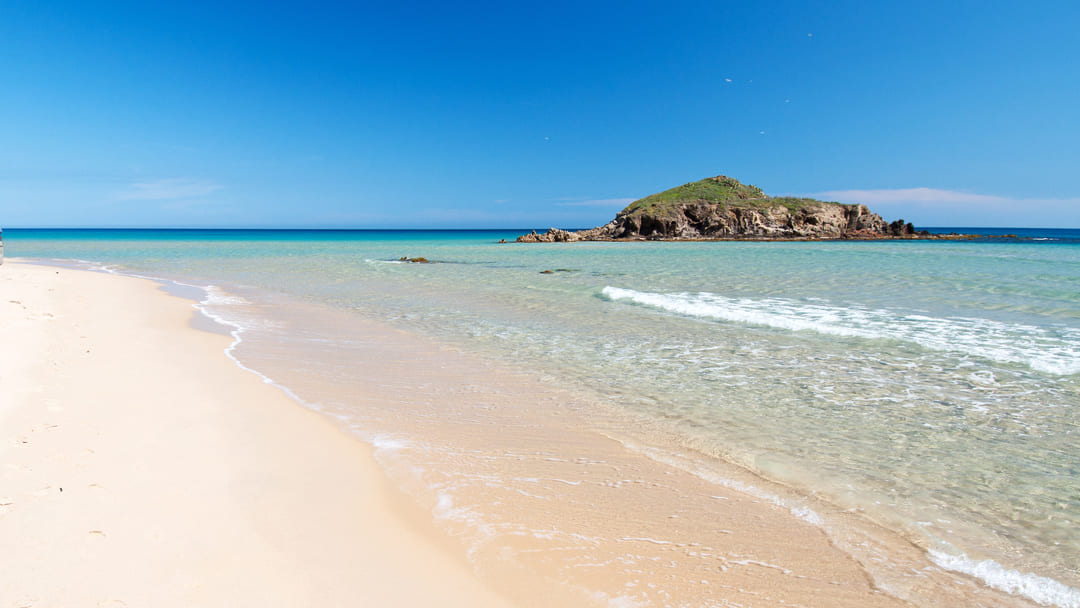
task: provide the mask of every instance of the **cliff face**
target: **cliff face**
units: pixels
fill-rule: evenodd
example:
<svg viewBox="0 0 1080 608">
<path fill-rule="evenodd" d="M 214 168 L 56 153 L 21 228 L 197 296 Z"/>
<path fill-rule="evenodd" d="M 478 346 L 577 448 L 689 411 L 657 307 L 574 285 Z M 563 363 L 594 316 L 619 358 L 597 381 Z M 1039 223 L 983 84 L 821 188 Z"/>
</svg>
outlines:
<svg viewBox="0 0 1080 608">
<path fill-rule="evenodd" d="M 683 239 L 718 238 L 848 238 L 860 235 L 886 234 L 889 226 L 879 215 L 871 213 L 865 206 L 824 203 L 803 206 L 794 210 L 782 205 L 755 207 L 737 207 L 697 201 L 679 204 L 672 209 L 673 213 L 657 216 L 640 210 L 616 217 L 611 234 L 612 238 L 660 238 Z"/>
<path fill-rule="evenodd" d="M 890 224 L 864 206 L 785 197 L 769 197 L 756 187 L 742 184 L 733 178 L 718 176 L 685 185 L 633 202 L 606 225 L 588 230 L 572 232 L 553 228 L 544 234 L 534 233 L 517 238 L 519 242 L 560 242 L 586 240 L 644 239 L 663 240 L 734 239 L 762 240 L 777 239 L 849 239 L 910 238 L 916 235 L 912 225 L 899 220 Z"/>
</svg>

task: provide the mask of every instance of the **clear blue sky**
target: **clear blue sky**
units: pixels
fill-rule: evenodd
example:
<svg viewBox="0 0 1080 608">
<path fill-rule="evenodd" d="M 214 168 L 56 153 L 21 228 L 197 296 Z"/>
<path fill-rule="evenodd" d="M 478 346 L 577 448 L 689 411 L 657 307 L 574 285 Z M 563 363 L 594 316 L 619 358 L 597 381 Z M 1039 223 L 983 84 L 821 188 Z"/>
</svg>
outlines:
<svg viewBox="0 0 1080 608">
<path fill-rule="evenodd" d="M 922 226 L 949 225 L 1080 227 L 1080 2 L 751 2 L 456 2 L 285 3 L 0 2 L 0 226 L 588 227 L 604 223 L 632 199 L 707 176 L 726 174 L 775 194 L 798 194 L 867 204 L 890 220 L 902 217 Z"/>
</svg>

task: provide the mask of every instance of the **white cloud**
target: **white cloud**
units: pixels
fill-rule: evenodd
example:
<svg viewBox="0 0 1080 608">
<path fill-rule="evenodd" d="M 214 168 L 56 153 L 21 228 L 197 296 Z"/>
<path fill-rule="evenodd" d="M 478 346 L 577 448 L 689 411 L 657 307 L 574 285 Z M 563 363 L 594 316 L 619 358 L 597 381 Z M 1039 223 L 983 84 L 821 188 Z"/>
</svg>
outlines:
<svg viewBox="0 0 1080 608">
<path fill-rule="evenodd" d="M 908 188 L 904 189 L 837 190 L 804 195 L 820 199 L 851 203 L 860 203 L 885 216 L 901 216 L 920 226 L 950 226 L 1059 227 L 1080 226 L 1080 197 L 1056 198 L 1018 198 L 969 192 L 928 188 Z"/>
<path fill-rule="evenodd" d="M 621 209 L 637 199 L 629 198 L 612 198 L 610 199 L 597 199 L 578 201 L 556 203 L 557 206 L 568 207 L 593 207 L 616 208 Z"/>
<path fill-rule="evenodd" d="M 816 198 L 848 203 L 879 204 L 902 203 L 1002 203 L 1009 202 L 1009 198 L 967 192 L 936 189 L 922 187 L 918 188 L 896 189 L 846 190 L 827 191 L 810 195 Z"/>
<path fill-rule="evenodd" d="M 183 178 L 171 178 L 145 182 L 139 182 L 131 184 L 126 191 L 119 193 L 116 198 L 120 200 L 169 200 L 193 198 L 205 196 L 221 189 L 223 186 L 206 180 Z"/>
</svg>

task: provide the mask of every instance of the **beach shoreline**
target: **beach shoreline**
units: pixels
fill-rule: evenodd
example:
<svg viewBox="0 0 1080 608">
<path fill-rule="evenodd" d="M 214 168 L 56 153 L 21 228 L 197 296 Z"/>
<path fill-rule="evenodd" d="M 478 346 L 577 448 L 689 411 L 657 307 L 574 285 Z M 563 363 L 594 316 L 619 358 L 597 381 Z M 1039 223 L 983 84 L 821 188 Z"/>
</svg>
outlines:
<svg viewBox="0 0 1080 608">
<path fill-rule="evenodd" d="M 702 605 L 734 601 L 749 605 L 773 605 L 779 601 L 823 606 L 972 605 L 991 600 L 1002 606 L 1027 603 L 934 568 L 920 548 L 873 527 L 856 514 L 827 513 L 828 524 L 807 504 L 808 496 L 784 497 L 754 481 L 716 475 L 715 469 L 627 437 L 599 433 L 576 414 L 573 396 L 396 330 L 363 323 L 342 341 L 365 344 L 345 357 L 355 377 L 340 395 L 345 410 L 304 399 L 310 394 L 329 395 L 321 385 L 318 392 L 290 362 L 315 356 L 292 344 L 260 344 L 254 335 L 238 345 L 201 321 L 192 329 L 192 302 L 156 291 L 152 296 L 182 310 L 184 334 L 214 345 L 202 355 L 232 367 L 244 383 L 274 394 L 278 406 L 351 444 L 349 460 L 365 460 L 364 470 L 339 470 L 336 475 L 380 480 L 380 513 L 329 521 L 308 512 L 313 500 L 294 486 L 275 485 L 272 499 L 290 505 L 275 521 L 283 529 L 298 519 L 320 519 L 319 534 L 334 536 L 342 526 L 356 532 L 339 543 L 337 577 L 320 557 L 319 576 L 327 584 L 318 591 L 292 589 L 295 604 L 325 596 L 324 605 L 359 591 L 338 589 L 342 561 L 387 562 L 371 551 L 368 534 L 418 535 L 424 548 L 456 584 L 465 584 L 463 605 L 500 605 L 506 597 L 515 605 L 542 606 Z M 89 293 L 113 292 L 113 281 L 137 283 L 148 292 L 160 282 L 16 263 L 18 271 L 33 270 L 54 289 L 77 276 L 79 285 L 66 295 L 80 301 Z M 299 310 L 294 330 L 313 331 L 315 319 L 321 319 L 323 332 L 355 324 L 324 309 Z M 266 441 L 266 414 L 247 407 L 238 412 L 223 442 L 241 427 Z M 886 560 L 899 557 L 926 571 L 898 582 L 880 578 Z M 426 566 L 375 575 L 390 588 L 403 576 L 431 580 Z M 225 505 L 240 520 L 256 510 L 251 503 Z M 318 414 L 303 409 L 270 384 L 271 379 Z M 293 580 L 310 575 L 311 564 L 293 564 Z M 119 345 L 130 339 L 114 332 L 111 341 Z M 213 318 L 213 308 L 204 301 L 198 308 Z M 355 419 L 368 416 L 370 425 L 359 429 Z M 163 304 L 143 301 L 142 307 L 152 311 Z M 303 457 L 291 452 L 280 457 L 292 461 Z M 467 474 L 455 476 L 454 466 L 464 466 Z M 250 367 L 264 382 L 239 368 Z M 360 401 L 367 409 L 355 414 Z"/>
<path fill-rule="evenodd" d="M 161 292 L 157 283 L 146 280 L 30 264 L 8 258 L 0 269 L 0 288 L 5 344 L 0 360 L 0 418 L 5 437 L 0 446 L 0 545 L 6 548 L 0 571 L 0 605 L 191 606 L 410 605 L 506 606 L 511 605 L 476 579 L 465 562 L 440 543 L 429 521 L 403 509 L 364 445 L 235 365 L 223 354 L 232 338 L 188 327 L 194 312 L 190 301 Z M 416 585 L 417 572 L 426 584 Z"/>
</svg>

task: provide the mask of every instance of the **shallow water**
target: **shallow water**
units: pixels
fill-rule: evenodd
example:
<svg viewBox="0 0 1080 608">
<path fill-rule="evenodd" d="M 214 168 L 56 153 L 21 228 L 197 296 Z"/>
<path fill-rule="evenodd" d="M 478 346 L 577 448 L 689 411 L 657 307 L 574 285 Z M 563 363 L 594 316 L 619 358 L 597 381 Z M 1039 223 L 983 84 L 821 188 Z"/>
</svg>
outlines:
<svg viewBox="0 0 1080 608">
<path fill-rule="evenodd" d="M 661 243 L 497 244 L 515 232 L 432 232 L 4 231 L 8 256 L 89 260 L 131 272 L 220 287 L 247 300 L 221 298 L 206 308 L 251 330 L 237 356 L 254 369 L 266 368 L 311 392 L 309 400 L 389 447 L 408 440 L 397 417 L 440 416 L 432 411 L 407 414 L 354 404 L 365 397 L 345 388 L 320 394 L 314 388 L 350 378 L 365 334 L 345 335 L 342 322 L 313 324 L 303 306 L 329 307 L 335 314 L 385 323 L 530 374 L 572 395 L 574 415 L 655 458 L 689 458 L 697 469 L 716 457 L 778 482 L 797 495 L 858 511 L 911 539 L 943 567 L 974 575 L 1046 605 L 1080 606 L 1080 440 L 1080 233 L 1033 230 L 1036 240 L 996 239 L 975 242 Z M 401 256 L 428 258 L 432 264 L 400 263 Z M 461 515 L 436 496 L 433 508 Z M 382 450 L 384 465 L 398 463 L 389 448 Z M 473 531 L 490 523 L 474 512 Z M 287 356 L 303 349 L 301 364 Z M 483 392 L 483 377 L 471 385 Z"/>
</svg>

